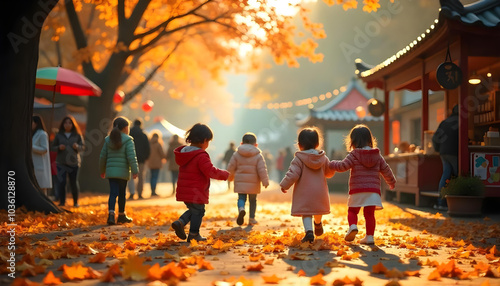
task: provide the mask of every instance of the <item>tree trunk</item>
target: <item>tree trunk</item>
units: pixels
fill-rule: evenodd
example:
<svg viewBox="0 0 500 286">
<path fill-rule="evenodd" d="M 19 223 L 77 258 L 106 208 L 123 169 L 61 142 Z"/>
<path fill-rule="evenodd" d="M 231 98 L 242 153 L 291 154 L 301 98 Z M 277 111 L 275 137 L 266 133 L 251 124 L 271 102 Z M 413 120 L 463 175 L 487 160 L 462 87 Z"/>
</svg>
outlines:
<svg viewBox="0 0 500 286">
<path fill-rule="evenodd" d="M 60 212 L 59 208 L 52 203 L 41 191 L 36 181 L 31 155 L 32 143 L 31 121 L 33 110 L 34 95 L 38 57 L 39 39 L 43 23 L 48 14 L 55 5 L 57 0 L 31 0 L 9 2 L 11 8 L 2 10 L 1 20 L 0 65 L 3 71 L 0 77 L 1 94 L 0 114 L 3 120 L 0 129 L 3 136 L 0 151 L 1 156 L 0 170 L 1 178 L 0 209 L 12 209 L 14 205 L 17 207 L 24 206 L 30 211 L 53 212 Z"/>
<path fill-rule="evenodd" d="M 100 177 L 99 164 L 99 160 L 100 152 L 104 143 L 104 139 L 109 131 L 113 118 L 112 111 L 108 108 L 106 106 L 104 98 L 99 98 L 91 97 L 89 101 L 87 112 L 87 128 L 85 134 L 85 143 L 86 149 L 82 156 L 82 164 L 79 173 L 79 183 L 81 191 L 104 193 L 109 192 L 109 187 L 108 182 Z M 105 95 L 103 91 L 103 96 Z"/>
<path fill-rule="evenodd" d="M 126 57 L 114 57 L 107 65 L 113 68 L 107 68 L 102 72 L 96 76 L 89 75 L 88 77 L 102 89 L 102 95 L 99 97 L 90 97 L 88 102 L 87 115 L 87 122 L 85 134 L 85 141 L 86 149 L 82 156 L 82 164 L 79 173 L 79 183 L 81 191 L 104 193 L 109 192 L 109 186 L 108 181 L 101 178 L 99 170 L 99 160 L 100 152 L 104 143 L 104 139 L 111 129 L 112 121 L 116 114 L 113 107 L 113 97 L 118 86 L 118 79 L 125 63 Z"/>
</svg>

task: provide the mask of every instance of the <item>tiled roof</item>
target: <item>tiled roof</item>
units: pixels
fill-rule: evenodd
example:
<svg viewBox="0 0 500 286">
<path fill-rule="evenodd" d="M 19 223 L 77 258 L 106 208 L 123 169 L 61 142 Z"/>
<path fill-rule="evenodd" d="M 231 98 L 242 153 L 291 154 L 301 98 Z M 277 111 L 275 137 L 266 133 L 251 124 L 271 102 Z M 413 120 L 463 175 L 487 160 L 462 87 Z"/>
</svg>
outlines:
<svg viewBox="0 0 500 286">
<path fill-rule="evenodd" d="M 355 110 L 335 109 L 337 105 L 348 97 L 351 92 L 355 89 L 368 101 L 372 97 L 360 83 L 359 80 L 353 77 L 349 82 L 345 90 L 340 94 L 328 103 L 321 107 L 309 109 L 309 114 L 306 115 L 302 114 L 296 116 L 296 123 L 300 126 L 306 124 L 311 118 L 328 121 L 343 121 L 347 122 L 352 121 L 383 121 L 383 117 L 375 117 L 368 115 L 362 118 L 357 115 Z"/>
<path fill-rule="evenodd" d="M 361 121 L 359 120 L 366 121 L 383 121 L 383 116 L 378 117 L 368 116 L 363 117 L 362 119 L 358 117 L 355 110 L 333 110 L 329 110 L 323 111 L 318 112 L 318 111 L 311 110 L 311 117 L 316 118 L 321 120 L 334 121 Z"/>
<path fill-rule="evenodd" d="M 487 27 L 495 27 L 499 25 L 500 21 L 500 1 L 496 0 L 485 0 L 479 1 L 475 3 L 464 6 L 456 0 L 442 0 L 441 5 L 442 7 L 440 13 L 449 18 L 455 19 L 460 21 L 466 24 L 478 24 L 483 25 Z"/>
<path fill-rule="evenodd" d="M 395 54 L 376 66 L 369 66 L 360 59 L 356 59 L 356 74 L 361 77 L 367 77 L 377 72 L 391 64 L 414 49 L 418 47 L 430 37 L 438 28 L 442 26 L 443 18 L 458 20 L 467 25 L 482 25 L 488 27 L 500 27 L 500 0 L 480 0 L 474 3 L 465 6 L 458 0 L 440 0 L 441 6 L 439 17 L 440 20 L 436 19 L 432 25 L 423 33 L 405 47 L 400 50 Z"/>
</svg>

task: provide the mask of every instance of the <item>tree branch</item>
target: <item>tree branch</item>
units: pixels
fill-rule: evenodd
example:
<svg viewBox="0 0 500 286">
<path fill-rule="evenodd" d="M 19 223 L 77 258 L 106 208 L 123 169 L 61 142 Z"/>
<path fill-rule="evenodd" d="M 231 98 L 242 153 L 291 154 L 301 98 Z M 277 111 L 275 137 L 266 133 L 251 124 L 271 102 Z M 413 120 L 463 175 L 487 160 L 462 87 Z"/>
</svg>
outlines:
<svg viewBox="0 0 500 286">
<path fill-rule="evenodd" d="M 172 30 L 162 32 L 156 37 L 150 41 L 148 43 L 133 50 L 128 50 L 129 54 L 132 54 L 140 52 L 152 46 L 161 39 L 167 35 L 183 30 L 187 30 L 192 27 L 211 22 L 221 25 L 234 30 L 239 31 L 237 28 L 217 21 L 215 20 L 210 19 L 206 20 L 203 20 L 198 22 L 190 23 L 186 25 L 179 27 L 176 28 Z"/>
<path fill-rule="evenodd" d="M 184 38 L 182 38 L 178 41 L 177 41 L 174 47 L 160 63 L 146 76 L 145 80 L 136 86 L 131 92 L 127 93 L 126 94 L 122 104 L 126 103 L 135 97 L 147 84 L 154 76 L 158 71 L 167 61 L 181 44 Z"/>
<path fill-rule="evenodd" d="M 168 26 L 168 24 L 177 19 L 180 19 L 193 14 L 198 10 L 209 3 L 215 1 L 213 0 L 208 0 L 203 3 L 189 11 L 183 14 L 182 14 L 172 17 L 161 23 L 155 27 L 146 32 L 139 34 L 135 35 L 134 39 L 140 39 L 164 29 Z"/>
<path fill-rule="evenodd" d="M 68 0 L 70 1 L 65 1 L 65 6 L 69 21 L 74 37 L 77 49 L 82 49 L 88 47 L 87 39 L 84 32 L 76 12 L 74 4 L 72 0 Z M 96 74 L 96 72 L 91 62 L 82 62 L 82 66 L 86 75 Z"/>
</svg>

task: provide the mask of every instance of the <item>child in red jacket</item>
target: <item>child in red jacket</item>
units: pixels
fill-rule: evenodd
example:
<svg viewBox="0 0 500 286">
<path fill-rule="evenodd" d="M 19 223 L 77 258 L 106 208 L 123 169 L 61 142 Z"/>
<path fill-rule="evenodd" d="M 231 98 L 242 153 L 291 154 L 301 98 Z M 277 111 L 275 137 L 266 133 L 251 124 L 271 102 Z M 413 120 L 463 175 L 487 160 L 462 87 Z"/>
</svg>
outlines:
<svg viewBox="0 0 500 286">
<path fill-rule="evenodd" d="M 200 235 L 199 231 L 205 211 L 205 206 L 209 201 L 209 196 L 210 178 L 221 180 L 227 180 L 230 172 L 214 167 L 206 150 L 210 142 L 213 138 L 212 130 L 206 125 L 198 123 L 186 132 L 186 141 L 190 145 L 177 147 L 174 151 L 175 160 L 179 167 L 179 174 L 176 192 L 176 200 L 184 202 L 188 210 L 181 215 L 180 218 L 172 223 L 172 227 L 179 238 L 186 239 L 186 234 L 183 227 L 188 223 L 190 223 L 189 235 L 187 237 L 187 241 L 194 239 L 197 241 L 203 241 L 207 239 Z"/>
<path fill-rule="evenodd" d="M 366 223 L 366 236 L 359 242 L 365 244 L 374 244 L 374 234 L 376 223 L 374 213 L 376 209 L 378 210 L 383 208 L 381 199 L 380 188 L 380 173 L 392 190 L 394 188 L 396 180 L 392 171 L 376 147 L 376 141 L 367 125 L 360 124 L 355 126 L 345 140 L 346 149 L 351 152 L 341 161 L 331 161 L 329 167 L 336 171 L 343 172 L 350 169 L 348 207 L 348 217 L 349 229 L 345 237 L 345 241 L 353 241 L 358 231 L 357 226 L 357 216 L 361 207 L 364 207 L 363 212 Z"/>
</svg>

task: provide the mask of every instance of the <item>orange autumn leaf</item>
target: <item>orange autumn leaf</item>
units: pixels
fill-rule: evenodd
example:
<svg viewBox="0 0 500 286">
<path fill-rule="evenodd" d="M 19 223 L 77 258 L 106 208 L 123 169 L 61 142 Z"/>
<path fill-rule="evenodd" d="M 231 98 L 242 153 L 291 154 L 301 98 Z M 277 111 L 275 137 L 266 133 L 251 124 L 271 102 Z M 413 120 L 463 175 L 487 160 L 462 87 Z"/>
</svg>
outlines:
<svg viewBox="0 0 500 286">
<path fill-rule="evenodd" d="M 489 279 L 487 279 L 481 283 L 480 286 L 490 286 Z"/>
<path fill-rule="evenodd" d="M 144 265 L 143 263 L 145 259 L 135 255 L 130 255 L 125 261 L 123 267 L 123 275 L 122 273 L 123 278 L 127 280 L 140 281 L 146 279 L 148 275 L 148 271 L 150 267 L 149 265 Z"/>
<path fill-rule="evenodd" d="M 266 284 L 278 284 L 280 280 L 282 280 L 283 279 L 278 277 L 274 274 L 271 276 L 262 276 L 263 279 Z"/>
<path fill-rule="evenodd" d="M 106 237 L 107 236 L 101 233 L 99 239 L 101 241 L 106 241 L 109 239 Z"/>
<path fill-rule="evenodd" d="M 94 269 L 90 267 L 87 267 L 87 273 L 85 277 L 85 279 L 97 279 L 101 277 L 102 275 L 102 273 L 101 272 Z"/>
<path fill-rule="evenodd" d="M 261 253 L 251 253 L 249 256 L 249 260 L 252 262 L 256 262 L 262 259 L 265 259 L 265 256 Z"/>
<path fill-rule="evenodd" d="M 49 271 L 45 277 L 44 276 L 43 283 L 46 285 L 57 285 L 62 284 L 61 280 L 59 278 L 55 277 L 52 271 Z"/>
<path fill-rule="evenodd" d="M 299 277 L 306 276 L 306 272 L 302 269 L 300 269 L 297 274 Z"/>
<path fill-rule="evenodd" d="M 247 266 L 247 271 L 262 271 L 263 267 L 264 268 L 262 264 L 260 263 L 256 264 Z"/>
<path fill-rule="evenodd" d="M 100 252 L 89 258 L 89 263 L 103 263 L 105 261 L 106 257 L 106 255 L 104 253 Z"/>
<path fill-rule="evenodd" d="M 219 250 L 223 248 L 224 244 L 219 238 L 212 246 L 215 249 L 219 249 Z"/>
<path fill-rule="evenodd" d="M 158 262 L 148 269 L 147 281 L 148 280 L 153 281 L 157 280 L 161 280 L 162 276 L 162 272 Z"/>
<path fill-rule="evenodd" d="M 181 247 L 178 252 L 179 256 L 185 256 L 191 254 L 192 250 L 184 245 L 182 246 Z"/>
<path fill-rule="evenodd" d="M 271 258 L 266 260 L 265 260 L 264 264 L 267 265 L 273 265 L 274 259 L 275 258 Z"/>
<path fill-rule="evenodd" d="M 385 274 L 387 272 L 387 268 L 381 263 L 383 262 L 381 262 L 377 263 L 378 264 L 372 266 L 372 273 L 377 274 Z"/>
<path fill-rule="evenodd" d="M 419 270 L 414 270 L 416 271 L 404 271 L 403 273 L 405 276 L 418 277 L 420 276 Z"/>
<path fill-rule="evenodd" d="M 436 268 L 434 271 L 430 273 L 427 279 L 430 281 L 441 281 L 441 276 L 438 270 Z"/>
<path fill-rule="evenodd" d="M 187 278 L 183 271 L 183 270 L 180 266 L 176 266 L 174 262 L 170 262 L 170 263 L 160 268 L 161 274 L 161 279 L 164 280 L 168 280 L 172 278 L 175 278 L 180 280 L 184 280 Z"/>
<path fill-rule="evenodd" d="M 214 268 L 209 261 L 206 261 L 202 259 L 201 259 L 197 262 L 198 268 L 198 269 L 213 270 Z"/>
<path fill-rule="evenodd" d="M 347 261 L 359 258 L 360 254 L 359 252 L 357 252 L 350 254 L 346 254 L 342 255 L 341 259 L 344 260 L 349 260 Z"/>
<path fill-rule="evenodd" d="M 355 278 L 352 282 L 353 285 L 356 286 L 361 286 L 363 284 L 363 280 L 362 282 L 358 277 L 355 277 Z"/>
<path fill-rule="evenodd" d="M 498 249 L 497 251 L 496 245 L 493 245 L 493 247 L 491 247 L 489 253 L 495 256 L 500 256 L 500 252 Z"/>
<path fill-rule="evenodd" d="M 404 277 L 404 274 L 402 272 L 395 268 L 392 269 L 385 272 L 385 277 L 390 278 L 397 278 L 399 279 Z"/>
<path fill-rule="evenodd" d="M 397 279 L 392 279 L 387 283 L 383 285 L 386 286 L 401 286 L 401 285 L 398 281 Z"/>
<path fill-rule="evenodd" d="M 103 282 L 107 283 L 111 283 L 115 281 L 113 273 L 108 270 L 109 271 L 107 271 L 100 277 L 100 281 Z"/>
<path fill-rule="evenodd" d="M 253 281 L 251 280 L 247 280 L 244 276 L 240 276 L 236 281 L 234 281 L 235 284 L 233 285 L 249 286 L 253 286 Z"/>
<path fill-rule="evenodd" d="M 62 276 L 66 279 L 71 280 L 84 280 L 87 273 L 87 268 L 82 266 L 81 264 L 77 264 L 70 266 L 68 266 L 64 264 L 63 267 L 63 272 Z"/>
<path fill-rule="evenodd" d="M 484 262 L 480 261 L 475 265 L 474 264 L 474 269 L 475 269 L 481 273 L 483 273 L 489 270 L 490 269 L 490 265 Z"/>
<path fill-rule="evenodd" d="M 323 274 L 320 273 L 312 277 L 311 278 L 309 283 L 311 284 L 309 285 L 325 285 L 327 281 L 323 280 Z"/>
</svg>

